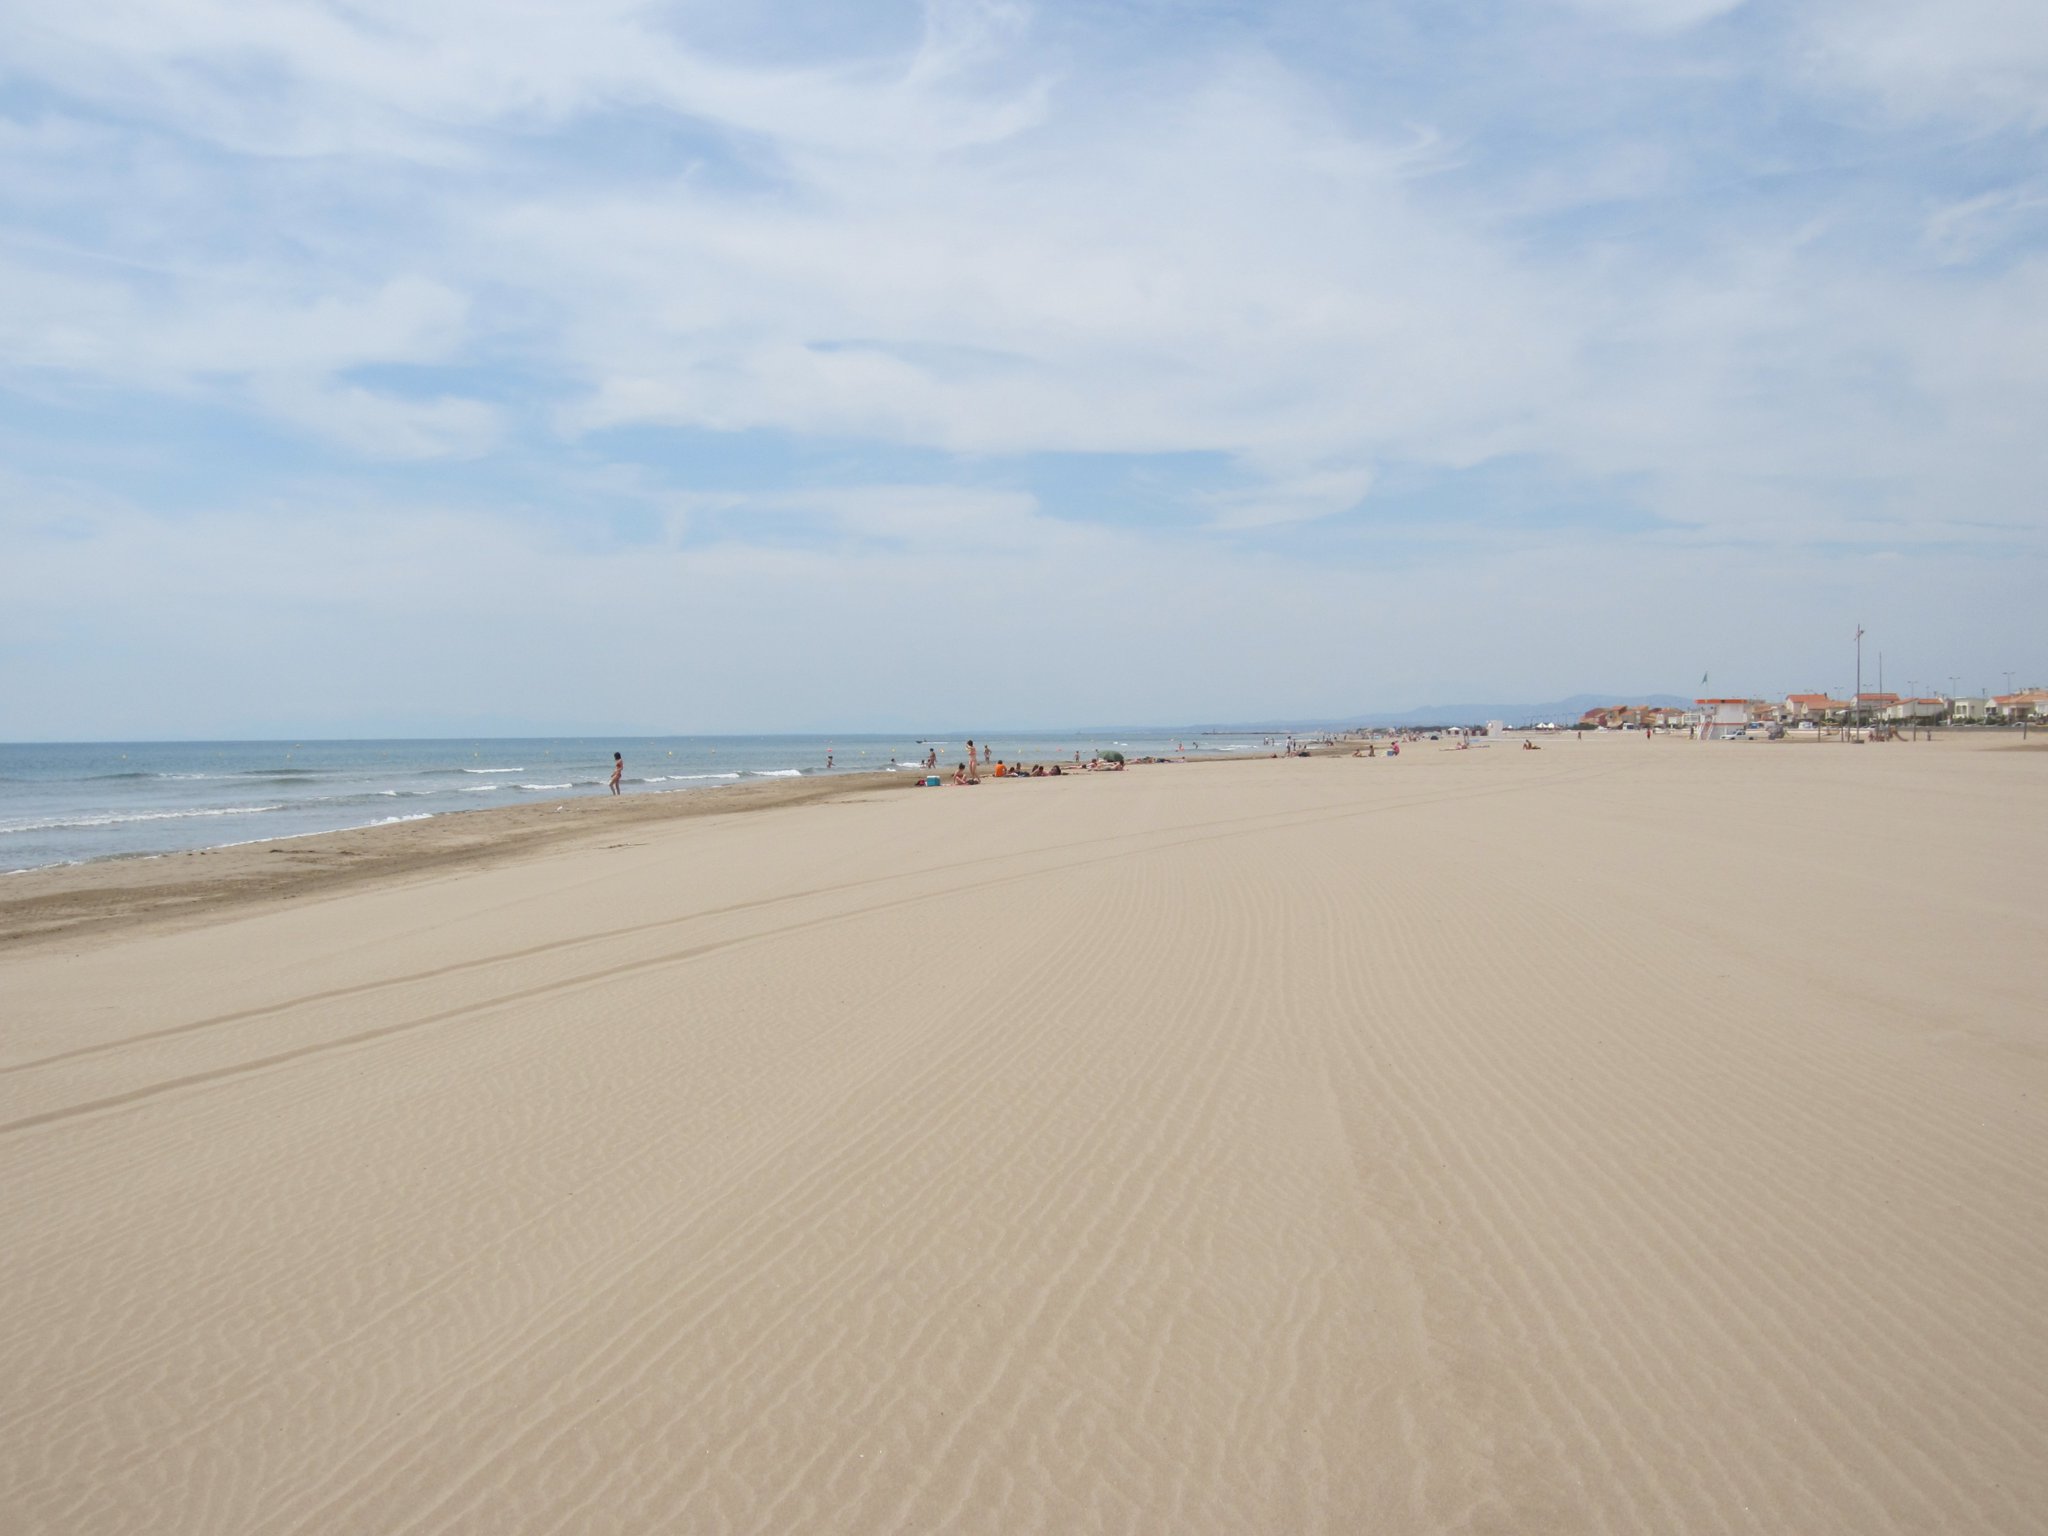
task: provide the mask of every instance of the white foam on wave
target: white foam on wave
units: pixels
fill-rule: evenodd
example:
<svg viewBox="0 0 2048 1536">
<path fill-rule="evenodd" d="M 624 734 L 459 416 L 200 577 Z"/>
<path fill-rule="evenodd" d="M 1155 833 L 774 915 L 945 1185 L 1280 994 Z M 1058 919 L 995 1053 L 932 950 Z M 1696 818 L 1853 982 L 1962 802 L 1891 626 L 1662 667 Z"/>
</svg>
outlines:
<svg viewBox="0 0 2048 1536">
<path fill-rule="evenodd" d="M 516 787 L 523 790 L 538 791 L 562 789 L 572 787 L 567 781 L 560 783 L 520 783 Z"/>
<path fill-rule="evenodd" d="M 475 768 L 467 767 L 460 769 L 462 773 L 482 775 L 508 774 L 526 771 L 522 765 L 509 767 L 493 767 Z"/>
<path fill-rule="evenodd" d="M 261 806 L 194 809 L 178 811 L 140 812 L 124 815 L 109 815 L 51 819 L 0 826 L 0 834 L 124 825 L 132 823 L 205 817 L 257 814 L 286 809 L 281 803 Z"/>
<path fill-rule="evenodd" d="M 469 793 L 491 792 L 502 788 L 503 786 L 496 784 L 488 784 L 480 786 L 461 786 L 458 792 Z"/>
<path fill-rule="evenodd" d="M 786 768 L 782 769 L 758 770 L 748 770 L 748 776 L 771 777 L 778 778 L 799 777 L 803 775 L 803 770 L 796 768 Z"/>
</svg>

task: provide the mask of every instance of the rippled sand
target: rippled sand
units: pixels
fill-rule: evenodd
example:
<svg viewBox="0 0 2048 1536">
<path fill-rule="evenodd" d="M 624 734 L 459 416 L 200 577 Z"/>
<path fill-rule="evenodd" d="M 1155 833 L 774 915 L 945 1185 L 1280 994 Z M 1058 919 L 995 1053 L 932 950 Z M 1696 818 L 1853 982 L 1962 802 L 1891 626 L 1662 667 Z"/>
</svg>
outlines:
<svg viewBox="0 0 2048 1536">
<path fill-rule="evenodd" d="M 863 1531 L 2035 1532 L 2048 1509 L 2048 755 L 1968 745 L 1702 745 L 1622 738 L 1374 760 L 1257 762 L 940 791 L 874 790 L 760 814 L 605 822 L 483 865 L 279 892 L 173 928 L 154 921 L 21 942 L 0 954 L 0 1529 L 13 1533 Z"/>
</svg>

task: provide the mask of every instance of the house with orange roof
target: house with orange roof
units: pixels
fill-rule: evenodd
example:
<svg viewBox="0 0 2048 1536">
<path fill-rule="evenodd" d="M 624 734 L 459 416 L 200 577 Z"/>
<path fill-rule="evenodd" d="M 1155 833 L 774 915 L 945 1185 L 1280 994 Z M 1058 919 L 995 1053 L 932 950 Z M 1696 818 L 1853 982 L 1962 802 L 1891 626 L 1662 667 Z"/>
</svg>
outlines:
<svg viewBox="0 0 2048 1536">
<path fill-rule="evenodd" d="M 1835 699 L 1824 693 L 1797 693 L 1786 696 L 1782 710 L 1783 718 L 1792 721 L 1820 721 L 1830 717 L 1838 717 L 1847 712 L 1851 706 L 1847 701 Z"/>
</svg>

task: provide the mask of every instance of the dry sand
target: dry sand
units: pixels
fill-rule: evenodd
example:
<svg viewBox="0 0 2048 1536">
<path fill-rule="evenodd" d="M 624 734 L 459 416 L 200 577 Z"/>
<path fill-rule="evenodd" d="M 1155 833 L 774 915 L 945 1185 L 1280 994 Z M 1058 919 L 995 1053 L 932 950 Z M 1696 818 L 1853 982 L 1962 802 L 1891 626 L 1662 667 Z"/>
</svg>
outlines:
<svg viewBox="0 0 2048 1536">
<path fill-rule="evenodd" d="M 0 951 L 0 1526 L 16 1533 L 927 1531 L 2039 1532 L 2048 1521 L 2048 755 L 1935 745 L 1708 745 L 1630 737 L 1364 761 L 1337 757 L 930 791 L 870 790 L 759 814 L 657 819 L 626 802 L 508 855 L 178 905 L 86 929 L 47 921 Z"/>
</svg>

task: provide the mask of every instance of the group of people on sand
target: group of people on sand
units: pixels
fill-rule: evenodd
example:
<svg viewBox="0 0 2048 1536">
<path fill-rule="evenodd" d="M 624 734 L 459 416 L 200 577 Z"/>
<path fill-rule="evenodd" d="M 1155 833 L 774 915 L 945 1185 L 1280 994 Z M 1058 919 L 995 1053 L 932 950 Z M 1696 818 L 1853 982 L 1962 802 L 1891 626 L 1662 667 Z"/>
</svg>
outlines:
<svg viewBox="0 0 2048 1536">
<path fill-rule="evenodd" d="M 991 749 L 968 739 L 966 760 L 956 764 L 951 783 L 956 786 L 979 785 L 985 772 L 989 778 L 1035 778 L 1058 777 L 1086 769 L 1090 771 L 1120 771 L 1125 765 L 1120 758 L 1095 758 L 1083 764 L 1078 749 L 1071 767 L 1060 763 L 1024 765 L 996 758 Z M 926 766 L 928 770 L 936 768 L 936 748 L 927 754 Z"/>
<path fill-rule="evenodd" d="M 1360 757 L 1371 758 L 1379 755 L 1376 741 L 1368 740 L 1350 754 L 1355 758 Z M 1386 755 L 1395 758 L 1400 754 L 1401 739 L 1397 737 L 1387 742 Z M 1541 751 L 1541 747 L 1525 737 L 1520 744 L 1523 751 Z M 1448 750 L 1469 750 L 1470 740 L 1462 736 L 1457 739 L 1455 748 Z"/>
</svg>

